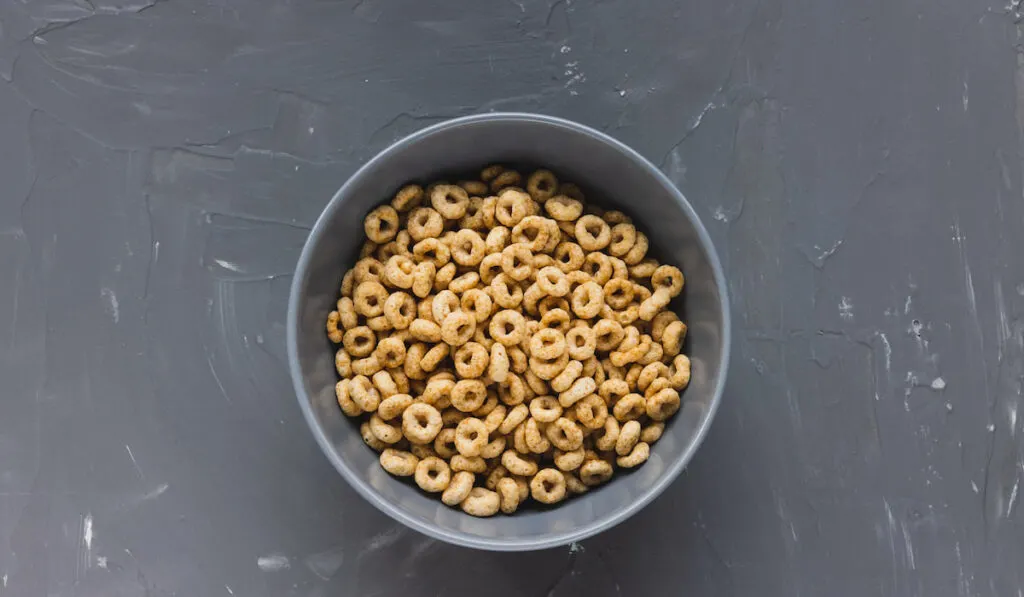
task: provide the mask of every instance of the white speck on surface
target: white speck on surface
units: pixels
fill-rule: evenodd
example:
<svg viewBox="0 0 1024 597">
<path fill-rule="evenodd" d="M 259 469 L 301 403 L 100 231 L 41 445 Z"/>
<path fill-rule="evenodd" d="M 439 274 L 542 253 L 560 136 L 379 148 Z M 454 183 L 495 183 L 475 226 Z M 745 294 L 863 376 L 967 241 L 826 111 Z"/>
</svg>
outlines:
<svg viewBox="0 0 1024 597">
<path fill-rule="evenodd" d="M 819 251 L 821 251 L 817 258 L 819 265 L 822 263 L 829 257 L 836 252 L 843 242 L 842 239 L 838 239 L 832 246 L 827 249 L 823 249 L 816 244 L 814 248 Z"/>
<path fill-rule="evenodd" d="M 986 427 L 986 430 L 991 433 L 995 431 L 995 426 L 993 423 L 989 423 Z"/>
<path fill-rule="evenodd" d="M 144 479 L 145 478 L 141 468 L 138 464 L 136 458 L 135 458 L 129 445 L 126 444 L 125 447 L 129 457 L 140 478 Z"/>
<path fill-rule="evenodd" d="M 107 569 L 108 565 L 108 558 L 104 556 L 98 556 L 96 559 L 96 564 L 99 568 L 103 569 Z"/>
<path fill-rule="evenodd" d="M 1020 283 L 1016 285 L 1016 291 L 1019 296 L 1024 296 L 1024 283 Z"/>
<path fill-rule="evenodd" d="M 1017 500 L 1020 480 L 1019 477 L 1015 480 L 1009 499 L 1007 507 L 1005 518 L 1009 519 L 1011 516 L 1015 505 Z"/>
<path fill-rule="evenodd" d="M 160 241 L 154 241 L 153 246 L 153 260 L 154 262 L 158 260 L 159 255 Z"/>
<path fill-rule="evenodd" d="M 962 103 L 964 112 L 967 112 L 969 108 L 969 88 L 966 79 L 963 83 Z"/>
<path fill-rule="evenodd" d="M 621 89 L 617 91 L 620 97 L 625 97 L 626 93 L 626 91 L 625 89 Z"/>
<path fill-rule="evenodd" d="M 980 494 L 980 489 L 976 482 L 972 480 L 971 483 L 971 487 L 974 493 L 978 494 L 979 492 Z"/>
<path fill-rule="evenodd" d="M 904 314 L 909 314 L 910 308 L 911 310 L 912 300 L 912 296 L 908 295 L 905 301 L 904 308 Z"/>
<path fill-rule="evenodd" d="M 276 572 L 290 568 L 290 560 L 285 556 L 278 554 L 272 554 L 270 555 L 262 556 L 257 559 L 257 565 L 262 571 L 269 572 Z"/>
<path fill-rule="evenodd" d="M 93 518 L 91 513 L 86 515 L 83 521 L 83 531 L 82 536 L 83 542 L 87 551 L 91 552 L 93 537 L 94 539 L 93 524 Z"/>
<path fill-rule="evenodd" d="M 840 315 L 842 319 L 848 320 L 852 320 L 854 316 L 853 313 L 853 305 L 849 297 L 843 296 L 838 306 Z"/>
<path fill-rule="evenodd" d="M 5 573 L 2 577 L 2 583 L 3 587 L 6 587 L 8 582 L 8 575 Z"/>
<path fill-rule="evenodd" d="M 946 386 L 945 380 L 941 377 L 937 377 L 932 381 L 930 385 L 933 390 L 940 391 L 944 390 Z"/>
<path fill-rule="evenodd" d="M 878 335 L 882 342 L 884 351 L 885 359 L 885 368 L 888 373 L 891 369 L 891 363 L 892 349 L 889 341 L 885 333 L 879 332 Z"/>
<path fill-rule="evenodd" d="M 563 45 L 560 49 L 560 53 L 565 54 L 569 53 L 571 51 L 571 47 L 567 45 Z"/>
<path fill-rule="evenodd" d="M 576 542 L 572 542 L 569 546 L 569 553 L 573 555 L 581 553 L 585 550 L 582 544 Z"/>
<path fill-rule="evenodd" d="M 314 134 L 315 130 L 315 128 L 314 127 L 310 127 L 308 128 L 308 132 L 310 135 Z"/>
<path fill-rule="evenodd" d="M 215 263 L 225 269 L 232 271 L 241 273 L 244 270 L 238 264 L 228 261 L 220 259 L 214 259 Z"/>
<path fill-rule="evenodd" d="M 102 288 L 100 292 L 102 298 L 105 298 L 107 302 L 107 309 L 115 324 L 119 322 L 119 301 L 114 291 L 108 288 Z"/>
<path fill-rule="evenodd" d="M 945 405 L 947 412 L 953 412 L 953 407 L 952 403 L 947 402 Z"/>
<path fill-rule="evenodd" d="M 718 221 L 724 222 L 728 222 L 729 219 L 722 206 L 716 206 L 712 213 L 713 218 Z"/>
<path fill-rule="evenodd" d="M 232 589 L 229 585 L 224 585 L 226 590 L 230 595 L 234 595 L 234 593 Z"/>
</svg>

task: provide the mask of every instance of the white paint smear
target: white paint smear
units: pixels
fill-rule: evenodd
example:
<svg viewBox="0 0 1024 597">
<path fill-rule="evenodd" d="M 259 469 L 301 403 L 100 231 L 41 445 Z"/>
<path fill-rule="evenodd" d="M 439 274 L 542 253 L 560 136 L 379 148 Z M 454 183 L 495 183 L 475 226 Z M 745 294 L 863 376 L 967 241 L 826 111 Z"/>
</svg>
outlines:
<svg viewBox="0 0 1024 597">
<path fill-rule="evenodd" d="M 290 568 L 290 561 L 286 556 L 274 554 L 272 555 L 262 556 L 257 559 L 257 564 L 260 569 L 266 572 L 276 572 Z"/>
<path fill-rule="evenodd" d="M 845 320 L 852 320 L 854 316 L 853 313 L 853 305 L 848 297 L 842 296 L 839 305 L 839 313 L 841 317 Z"/>
<path fill-rule="evenodd" d="M 83 541 L 87 551 L 91 552 L 92 543 L 94 535 L 93 530 L 93 518 L 91 513 L 86 515 L 83 522 Z"/>
<path fill-rule="evenodd" d="M 220 266 L 231 271 L 242 273 L 243 269 L 237 264 L 229 261 L 218 259 L 213 260 Z"/>
<path fill-rule="evenodd" d="M 108 304 L 107 309 L 113 319 L 114 323 L 119 323 L 119 301 L 114 291 L 108 288 L 102 288 L 100 292 L 101 297 L 105 298 Z"/>
<path fill-rule="evenodd" d="M 936 377 L 931 383 L 931 387 L 933 390 L 940 391 L 944 390 L 946 386 L 945 380 L 941 377 Z"/>
</svg>

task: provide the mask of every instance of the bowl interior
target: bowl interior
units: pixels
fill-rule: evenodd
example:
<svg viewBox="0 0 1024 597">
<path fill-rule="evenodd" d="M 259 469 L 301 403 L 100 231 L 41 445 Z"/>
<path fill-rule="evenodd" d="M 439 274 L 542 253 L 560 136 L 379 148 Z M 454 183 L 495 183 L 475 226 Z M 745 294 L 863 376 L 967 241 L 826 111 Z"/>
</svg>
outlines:
<svg viewBox="0 0 1024 597">
<path fill-rule="evenodd" d="M 512 550 L 544 548 L 578 540 L 620 522 L 652 499 L 681 471 L 701 440 L 719 399 L 727 358 L 727 327 L 721 272 L 707 236 L 693 212 L 669 182 L 634 152 L 598 133 L 564 121 L 531 115 L 488 115 L 449 122 L 427 129 L 396 144 L 366 165 L 335 196 L 313 230 L 296 271 L 289 311 L 289 347 L 293 378 L 307 419 L 328 457 L 361 494 L 398 520 L 442 540 L 479 548 Z M 686 276 L 685 321 L 689 327 L 687 350 L 692 362 L 692 377 L 680 411 L 671 419 L 661 440 L 654 445 L 648 462 L 631 473 L 619 473 L 606 485 L 551 509 L 531 509 L 509 516 L 478 519 L 443 505 L 436 496 L 426 496 L 414 486 L 392 478 L 379 466 L 376 454 L 363 444 L 356 426 L 341 413 L 335 399 L 334 351 L 324 332 L 324 319 L 338 298 L 341 275 L 352 266 L 363 237 L 362 219 L 372 208 L 391 197 L 402 184 L 413 181 L 422 183 L 476 171 L 483 165 L 496 162 L 525 164 L 552 169 L 561 180 L 576 183 L 601 206 L 625 211 L 649 237 L 658 257 L 680 267 Z"/>
</svg>

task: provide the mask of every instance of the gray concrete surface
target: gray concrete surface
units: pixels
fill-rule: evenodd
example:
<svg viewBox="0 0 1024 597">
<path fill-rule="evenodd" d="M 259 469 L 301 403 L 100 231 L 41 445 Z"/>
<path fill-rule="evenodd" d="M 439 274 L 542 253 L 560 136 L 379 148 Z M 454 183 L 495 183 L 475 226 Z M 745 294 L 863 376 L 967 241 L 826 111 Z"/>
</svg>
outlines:
<svg viewBox="0 0 1024 597">
<path fill-rule="evenodd" d="M 280 0 L 169 0 L 151 5 L 125 0 L 43 0 L 0 4 L 0 370 L 0 596 L 538 595 L 1011 596 L 1022 594 L 1024 435 L 1018 413 L 1024 381 L 1024 169 L 1024 74 L 1016 9 L 988 0 L 785 0 L 417 2 Z M 397 526 L 358 498 L 323 459 L 302 422 L 283 363 L 283 317 L 290 272 L 308 228 L 333 191 L 361 162 L 401 135 L 447 117 L 496 109 L 539 111 L 575 119 L 619 137 L 662 166 L 701 212 L 721 252 L 731 281 L 736 339 L 728 393 L 709 439 L 684 477 L 634 520 L 575 548 L 514 555 L 478 553 L 438 544 Z"/>
</svg>

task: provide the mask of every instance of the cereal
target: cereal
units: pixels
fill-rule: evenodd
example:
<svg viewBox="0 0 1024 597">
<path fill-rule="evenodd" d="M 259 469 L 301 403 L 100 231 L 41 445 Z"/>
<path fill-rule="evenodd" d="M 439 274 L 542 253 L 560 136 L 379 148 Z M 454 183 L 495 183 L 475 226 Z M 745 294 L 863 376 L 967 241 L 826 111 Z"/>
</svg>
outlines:
<svg viewBox="0 0 1024 597">
<path fill-rule="evenodd" d="M 686 286 L 682 270 L 649 257 L 650 241 L 625 213 L 585 204 L 581 189 L 540 168 L 526 176 L 497 164 L 458 184 L 407 185 L 366 216 L 358 261 L 342 278 L 339 300 L 325 317 L 325 333 L 334 345 L 337 405 L 346 416 L 358 418 L 361 440 L 380 455 L 380 467 L 397 476 L 410 476 L 424 492 L 438 494 L 443 503 L 475 516 L 514 514 L 531 500 L 552 505 L 612 479 L 616 468 L 638 467 L 650 457 L 650 446 L 664 435 L 666 422 L 677 413 L 690 378 L 690 360 L 683 352 L 688 327 L 669 307 Z"/>
</svg>

